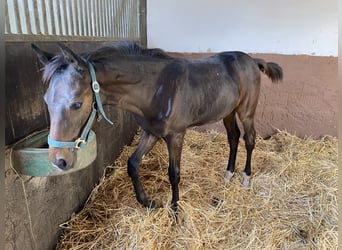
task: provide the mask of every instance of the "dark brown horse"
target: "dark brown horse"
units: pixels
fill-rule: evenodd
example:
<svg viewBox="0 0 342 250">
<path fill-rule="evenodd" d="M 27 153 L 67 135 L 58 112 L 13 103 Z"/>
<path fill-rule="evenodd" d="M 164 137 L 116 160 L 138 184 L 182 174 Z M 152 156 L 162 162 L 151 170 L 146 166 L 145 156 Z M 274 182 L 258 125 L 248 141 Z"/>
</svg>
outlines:
<svg viewBox="0 0 342 250">
<path fill-rule="evenodd" d="M 49 145 L 49 155 L 51 162 L 60 169 L 67 169 L 73 166 L 76 149 L 58 144 L 62 142 L 73 142 L 80 134 L 91 112 L 94 100 L 91 84 L 96 77 L 101 86 L 100 96 L 104 104 L 114 105 L 132 112 L 137 122 L 143 130 L 138 147 L 128 161 L 128 173 L 133 183 L 137 199 L 145 207 L 156 207 L 155 202 L 148 199 L 139 179 L 139 164 L 143 156 L 149 152 L 160 137 L 165 140 L 169 154 L 169 178 L 172 188 L 172 206 L 176 211 L 179 198 L 180 164 L 183 140 L 187 127 L 215 122 L 222 119 L 227 132 L 230 149 L 229 159 L 225 178 L 228 182 L 233 176 L 240 133 L 236 118 L 237 114 L 244 128 L 244 137 L 247 154 L 243 184 L 248 188 L 251 171 L 251 160 L 256 134 L 253 123 L 260 87 L 260 71 L 265 73 L 274 83 L 282 79 L 282 68 L 275 63 L 253 58 L 242 52 L 222 52 L 203 59 L 191 60 L 171 57 L 159 49 L 145 49 L 132 42 L 119 42 L 107 47 L 103 47 L 91 52 L 77 55 L 63 44 L 58 44 L 63 54 L 55 55 L 43 51 L 34 45 L 31 46 L 44 66 L 43 81 L 49 85 L 44 97 L 49 110 L 51 124 L 50 131 L 50 139 L 59 143 Z M 90 72 L 95 69 L 92 78 Z M 96 104 L 101 107 L 101 100 Z"/>
</svg>

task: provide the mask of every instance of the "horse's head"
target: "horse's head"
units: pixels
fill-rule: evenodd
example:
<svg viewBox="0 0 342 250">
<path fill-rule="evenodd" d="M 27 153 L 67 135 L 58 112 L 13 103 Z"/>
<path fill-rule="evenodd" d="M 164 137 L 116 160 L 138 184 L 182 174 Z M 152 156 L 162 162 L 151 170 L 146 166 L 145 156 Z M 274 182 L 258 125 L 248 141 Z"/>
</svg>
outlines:
<svg viewBox="0 0 342 250">
<path fill-rule="evenodd" d="M 48 86 L 44 99 L 47 105 L 50 117 L 50 138 L 55 141 L 62 142 L 71 142 L 76 140 L 79 136 L 91 112 L 93 103 L 93 94 L 91 86 L 91 79 L 87 64 L 81 57 L 77 55 L 63 44 L 58 44 L 63 54 L 56 55 L 43 51 L 33 44 L 31 49 L 36 53 L 39 60 L 44 66 L 43 71 L 43 80 Z M 76 152 L 75 148 L 69 147 L 61 147 L 54 145 L 49 147 L 49 158 L 52 164 L 62 170 L 66 170 L 72 167 L 76 160 Z"/>
</svg>

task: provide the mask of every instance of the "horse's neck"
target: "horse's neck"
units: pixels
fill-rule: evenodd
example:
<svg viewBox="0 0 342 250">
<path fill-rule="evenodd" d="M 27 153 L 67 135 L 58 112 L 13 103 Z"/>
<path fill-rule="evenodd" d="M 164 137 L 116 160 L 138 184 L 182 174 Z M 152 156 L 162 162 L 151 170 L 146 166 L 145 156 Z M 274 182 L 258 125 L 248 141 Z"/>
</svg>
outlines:
<svg viewBox="0 0 342 250">
<path fill-rule="evenodd" d="M 101 90 L 103 98 L 103 103 L 106 104 L 114 105 L 137 114 L 143 117 L 144 109 L 148 109 L 154 94 L 157 88 L 159 73 L 163 67 L 163 63 L 160 63 L 148 61 L 123 61 L 122 63 L 116 62 L 113 64 L 109 64 L 100 71 L 99 70 L 98 79 L 101 85 Z"/>
</svg>

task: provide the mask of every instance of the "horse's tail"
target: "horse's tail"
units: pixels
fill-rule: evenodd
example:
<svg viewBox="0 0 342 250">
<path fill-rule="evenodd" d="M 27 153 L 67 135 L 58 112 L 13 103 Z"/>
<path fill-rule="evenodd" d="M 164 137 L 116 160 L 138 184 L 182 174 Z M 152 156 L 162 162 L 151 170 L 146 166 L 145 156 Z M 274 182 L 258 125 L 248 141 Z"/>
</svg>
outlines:
<svg viewBox="0 0 342 250">
<path fill-rule="evenodd" d="M 283 79 L 283 73 L 282 69 L 278 64 L 271 62 L 267 62 L 262 59 L 257 58 L 253 58 L 254 60 L 257 64 L 260 70 L 270 78 L 272 82 L 277 82 Z"/>
</svg>

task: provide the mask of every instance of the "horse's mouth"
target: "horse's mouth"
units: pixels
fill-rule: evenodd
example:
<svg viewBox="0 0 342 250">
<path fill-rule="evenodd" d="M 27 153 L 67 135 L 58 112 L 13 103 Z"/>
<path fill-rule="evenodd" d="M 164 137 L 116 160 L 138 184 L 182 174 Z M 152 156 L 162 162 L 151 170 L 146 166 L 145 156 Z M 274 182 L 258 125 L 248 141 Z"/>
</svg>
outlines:
<svg viewBox="0 0 342 250">
<path fill-rule="evenodd" d="M 55 168 L 60 171 L 66 171 L 64 170 L 63 170 L 56 165 L 57 164 L 51 163 L 51 165 Z"/>
<path fill-rule="evenodd" d="M 60 171 L 63 171 L 61 172 L 69 170 L 73 168 L 73 165 L 61 166 L 60 166 L 56 164 L 51 162 L 51 164 L 52 166 Z"/>
</svg>

